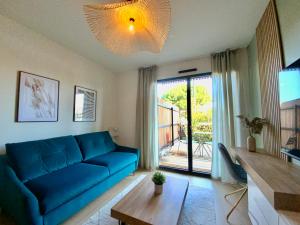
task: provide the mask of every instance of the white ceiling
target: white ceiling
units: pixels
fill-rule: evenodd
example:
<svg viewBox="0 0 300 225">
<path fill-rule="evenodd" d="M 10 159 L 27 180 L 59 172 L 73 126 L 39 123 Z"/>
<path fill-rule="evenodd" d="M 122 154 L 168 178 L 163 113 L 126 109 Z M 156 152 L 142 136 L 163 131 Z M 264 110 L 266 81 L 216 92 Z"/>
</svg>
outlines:
<svg viewBox="0 0 300 225">
<path fill-rule="evenodd" d="M 165 45 L 161 53 L 157 54 L 142 52 L 126 57 L 115 55 L 106 50 L 93 36 L 85 20 L 82 8 L 83 5 L 103 1 L 91 0 L 0 0 L 0 13 L 32 29 L 65 46 L 88 58 L 100 63 L 109 69 L 115 72 L 119 72 L 137 68 L 143 66 L 154 64 L 163 64 L 178 61 L 192 59 L 229 48 L 233 48 L 246 47 L 255 33 L 255 29 L 269 0 L 171 0 L 172 14 L 171 30 Z"/>
</svg>

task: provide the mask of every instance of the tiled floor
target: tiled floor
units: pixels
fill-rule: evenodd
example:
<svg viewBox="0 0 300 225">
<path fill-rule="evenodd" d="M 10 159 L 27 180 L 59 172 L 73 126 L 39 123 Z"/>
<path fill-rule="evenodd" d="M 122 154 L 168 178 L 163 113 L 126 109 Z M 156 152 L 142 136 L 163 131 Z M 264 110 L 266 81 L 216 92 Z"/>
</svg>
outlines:
<svg viewBox="0 0 300 225">
<path fill-rule="evenodd" d="M 182 169 L 188 169 L 188 158 L 187 156 L 175 155 L 171 155 L 170 153 L 170 155 L 162 157 L 162 158 L 160 161 L 160 165 L 162 166 L 175 168 Z M 199 172 L 206 172 L 210 173 L 211 169 L 211 160 L 206 159 L 202 158 L 193 158 L 193 170 Z"/>
<path fill-rule="evenodd" d="M 176 168 L 183 169 L 187 169 L 188 167 L 188 146 L 186 142 L 182 142 L 176 141 L 173 146 L 169 147 L 166 147 L 161 150 L 160 159 L 160 165 L 163 166 Z M 200 144 L 199 146 L 199 143 L 193 142 L 193 170 L 199 172 L 208 172 L 208 174 L 211 170 L 211 161 L 212 149 L 210 144 Z"/>
<path fill-rule="evenodd" d="M 208 188 L 213 190 L 215 194 L 215 200 L 217 225 L 224 225 L 228 224 L 235 225 L 251 225 L 247 212 L 247 198 L 244 198 L 239 205 L 232 215 L 230 219 L 230 223 L 226 223 L 225 216 L 229 210 L 237 196 L 234 196 L 229 202 L 223 198 L 224 194 L 231 191 L 235 189 L 234 185 L 224 184 L 220 182 L 205 178 L 196 177 L 164 172 L 171 176 L 175 176 L 184 177 L 189 179 L 191 185 Z M 64 225 L 75 225 L 80 224 L 83 222 L 97 211 L 117 194 L 132 182 L 136 179 L 136 177 L 142 174 L 150 174 L 150 172 L 140 171 L 133 176 L 130 176 L 126 178 L 121 182 L 108 191 L 74 216 L 66 222 L 65 221 Z M 14 223 L 4 215 L 0 213 L 0 225 L 14 225 Z"/>
</svg>

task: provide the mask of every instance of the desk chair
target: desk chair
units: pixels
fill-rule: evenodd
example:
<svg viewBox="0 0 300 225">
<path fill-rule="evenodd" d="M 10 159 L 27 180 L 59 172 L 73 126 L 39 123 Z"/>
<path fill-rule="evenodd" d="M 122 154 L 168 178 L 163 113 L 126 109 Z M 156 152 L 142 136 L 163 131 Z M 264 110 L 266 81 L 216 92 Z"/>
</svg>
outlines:
<svg viewBox="0 0 300 225">
<path fill-rule="evenodd" d="M 242 188 L 234 191 L 225 195 L 224 197 L 226 198 L 231 195 L 242 192 L 242 193 L 237 201 L 227 215 L 226 219 L 227 219 L 228 222 L 230 216 L 234 210 L 238 205 L 248 189 L 247 184 L 247 175 L 243 168 L 239 165 L 234 163 L 228 151 L 224 145 L 220 143 L 218 144 L 218 148 L 223 158 L 231 176 L 240 184 L 243 186 Z"/>
</svg>

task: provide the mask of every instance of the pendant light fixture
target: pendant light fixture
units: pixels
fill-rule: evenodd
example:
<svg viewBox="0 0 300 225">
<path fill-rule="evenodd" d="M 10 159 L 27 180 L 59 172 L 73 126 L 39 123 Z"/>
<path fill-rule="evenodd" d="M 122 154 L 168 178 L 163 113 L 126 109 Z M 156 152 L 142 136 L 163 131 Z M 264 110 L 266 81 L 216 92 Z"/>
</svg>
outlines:
<svg viewBox="0 0 300 225">
<path fill-rule="evenodd" d="M 168 36 L 170 27 L 171 11 L 169 0 L 131 0 L 115 1 L 117 0 L 102 4 L 85 5 L 84 10 L 86 18 L 92 32 L 99 41 L 107 48 L 111 51 L 116 54 L 126 55 L 141 51 L 147 51 L 155 53 L 159 53 L 162 49 Z"/>
</svg>

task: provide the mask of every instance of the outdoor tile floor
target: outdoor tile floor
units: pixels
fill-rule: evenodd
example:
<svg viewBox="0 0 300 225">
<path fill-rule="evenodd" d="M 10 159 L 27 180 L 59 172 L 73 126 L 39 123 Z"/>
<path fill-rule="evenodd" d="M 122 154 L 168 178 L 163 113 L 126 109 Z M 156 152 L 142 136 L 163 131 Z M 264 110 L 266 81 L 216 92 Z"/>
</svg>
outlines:
<svg viewBox="0 0 300 225">
<path fill-rule="evenodd" d="M 176 141 L 172 147 L 168 147 L 164 148 L 160 151 L 160 166 L 164 166 L 182 169 L 187 169 L 188 165 L 188 157 L 187 159 L 188 146 L 186 142 L 182 141 L 181 142 L 177 141 Z M 210 144 L 204 144 L 199 146 L 199 144 L 197 143 L 193 143 L 193 167 L 194 171 L 201 172 L 210 172 L 211 170 L 211 159 L 212 149 Z"/>
</svg>

